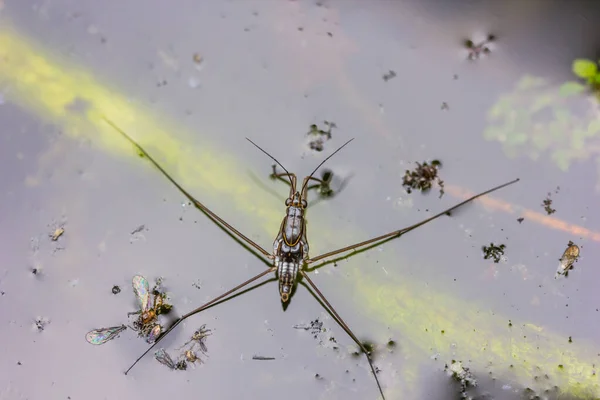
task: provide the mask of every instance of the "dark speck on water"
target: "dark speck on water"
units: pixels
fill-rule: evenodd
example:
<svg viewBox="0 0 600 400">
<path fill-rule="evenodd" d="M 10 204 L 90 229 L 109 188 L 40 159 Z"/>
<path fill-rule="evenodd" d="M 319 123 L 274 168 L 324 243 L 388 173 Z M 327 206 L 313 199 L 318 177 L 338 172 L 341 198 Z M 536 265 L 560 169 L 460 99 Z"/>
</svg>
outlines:
<svg viewBox="0 0 600 400">
<path fill-rule="evenodd" d="M 521 223 L 525 220 L 523 219 L 525 218 L 521 217 L 516 220 L 520 223 Z"/>
<path fill-rule="evenodd" d="M 255 355 L 251 358 L 254 360 L 259 360 L 264 361 L 271 360 L 275 360 L 275 357 L 268 357 Z"/>
<path fill-rule="evenodd" d="M 489 246 L 483 246 L 482 248 L 484 255 L 484 259 L 488 259 L 492 258 L 496 264 L 497 263 L 498 263 L 503 255 L 504 255 L 504 251 L 506 247 L 504 244 L 499 244 L 501 245 L 497 246 L 492 243 L 491 242 Z"/>
<path fill-rule="evenodd" d="M 129 233 L 132 235 L 136 234 L 144 230 L 145 229 L 145 225 L 143 224 L 139 226 Z"/>
<path fill-rule="evenodd" d="M 396 72 L 392 70 L 389 70 L 387 73 L 383 74 L 382 79 L 386 82 L 392 79 L 397 76 Z"/>
<path fill-rule="evenodd" d="M 111 290 L 114 295 L 115 293 L 115 295 L 120 293 L 121 291 L 120 287 L 118 285 L 114 285 Z"/>
</svg>

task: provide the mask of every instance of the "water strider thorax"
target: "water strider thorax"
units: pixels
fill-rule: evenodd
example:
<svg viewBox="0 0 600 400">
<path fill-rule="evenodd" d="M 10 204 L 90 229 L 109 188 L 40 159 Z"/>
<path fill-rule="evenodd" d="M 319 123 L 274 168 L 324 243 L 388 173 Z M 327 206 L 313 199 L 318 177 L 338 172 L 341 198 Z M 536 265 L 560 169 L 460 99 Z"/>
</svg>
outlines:
<svg viewBox="0 0 600 400">
<path fill-rule="evenodd" d="M 274 243 L 274 252 L 275 256 L 274 265 L 276 266 L 279 283 L 279 289 L 282 302 L 287 302 L 291 296 L 298 272 L 302 266 L 304 260 L 308 255 L 309 248 L 306 233 L 304 216 L 304 212 L 306 205 L 306 201 L 300 198 L 300 194 L 296 192 L 292 199 L 286 200 L 286 215 L 283 220 L 280 231 Z"/>
</svg>

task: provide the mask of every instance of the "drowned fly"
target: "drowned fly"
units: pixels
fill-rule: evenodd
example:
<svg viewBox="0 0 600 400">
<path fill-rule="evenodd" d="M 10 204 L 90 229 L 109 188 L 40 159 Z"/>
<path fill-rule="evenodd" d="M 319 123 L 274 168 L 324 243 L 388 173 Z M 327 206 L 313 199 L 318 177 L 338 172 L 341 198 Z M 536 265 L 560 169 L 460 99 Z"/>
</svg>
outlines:
<svg viewBox="0 0 600 400">
<path fill-rule="evenodd" d="M 139 275 L 135 275 L 132 280 L 132 284 L 133 290 L 140 305 L 140 310 L 128 313 L 128 315 L 135 315 L 139 314 L 139 316 L 133 323 L 133 327 L 130 326 L 131 329 L 138 332 L 140 336 L 146 337 L 147 343 L 152 343 L 162 333 L 162 327 L 157 321 L 159 315 L 168 313 L 173 306 L 165 303 L 165 294 L 159 291 L 159 284 L 156 285 L 150 293 L 150 291 L 147 279 Z M 122 332 L 127 329 L 125 325 L 95 329 L 86 334 L 86 340 L 91 344 L 100 345 L 116 338 Z M 154 296 L 152 301 L 151 294 Z"/>
<path fill-rule="evenodd" d="M 138 318 L 133 324 L 133 330 L 138 331 L 140 336 L 145 337 L 148 343 L 153 343 L 159 337 L 162 332 L 162 327 L 158 322 L 158 316 L 167 313 L 171 310 L 172 306 L 165 302 L 165 293 L 159 292 L 160 280 L 150 293 L 148 280 L 141 275 L 135 275 L 132 281 L 133 290 L 140 304 L 140 310 L 127 314 L 132 315 L 140 314 Z"/>
<path fill-rule="evenodd" d="M 184 320 L 206 309 L 244 287 L 270 273 L 276 273 L 279 283 L 279 292 L 282 303 L 288 303 L 299 279 L 305 279 L 308 284 L 307 289 L 321 301 L 324 307 L 341 327 L 359 347 L 366 357 L 382 398 L 385 399 L 370 353 L 358 339 L 308 275 L 307 265 L 345 252 L 352 251 L 389 240 L 402 235 L 442 216 L 477 198 L 517 182 L 519 178 L 478 194 L 452 207 L 413 225 L 379 236 L 313 257 L 309 257 L 309 244 L 307 238 L 305 212 L 308 205 L 307 198 L 309 181 L 324 184 L 321 179 L 312 177 L 324 163 L 354 139 L 345 143 L 322 161 L 309 176 L 305 177 L 301 187 L 297 191 L 297 179 L 295 174 L 289 172 L 272 156 L 249 139 L 250 142 L 279 165 L 286 172 L 275 175 L 279 178 L 286 178 L 290 187 L 289 195 L 285 202 L 286 212 L 273 245 L 273 252 L 269 252 L 233 227 L 201 203 L 181 186 L 136 142 L 107 118 L 102 118 L 135 147 L 138 153 L 146 158 L 200 210 L 237 240 L 244 242 L 263 256 L 263 261 L 271 266 L 262 272 L 229 290 L 210 301 L 180 317 L 125 371 L 125 375 L 156 345 Z"/>
</svg>

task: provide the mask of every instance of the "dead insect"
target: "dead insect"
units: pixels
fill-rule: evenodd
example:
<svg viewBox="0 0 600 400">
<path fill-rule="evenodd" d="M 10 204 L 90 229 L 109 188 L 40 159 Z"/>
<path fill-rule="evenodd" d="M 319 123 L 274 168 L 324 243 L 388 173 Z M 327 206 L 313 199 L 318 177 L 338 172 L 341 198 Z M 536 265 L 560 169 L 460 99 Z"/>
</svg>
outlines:
<svg viewBox="0 0 600 400">
<path fill-rule="evenodd" d="M 59 227 L 55 229 L 55 231 L 51 234 L 49 235 L 52 241 L 56 241 L 60 238 L 59 237 L 63 235 L 65 231 L 64 228 L 65 227 Z"/>
<path fill-rule="evenodd" d="M 123 331 L 127 329 L 125 325 L 112 327 L 96 329 L 91 331 L 86 334 L 86 340 L 91 344 L 96 345 L 100 345 L 105 343 L 116 338 Z"/>
<path fill-rule="evenodd" d="M 140 275 L 135 275 L 132 280 L 132 284 L 134 292 L 140 304 L 140 310 L 128 313 L 128 315 L 134 315 L 139 314 L 139 317 L 134 321 L 132 329 L 138 332 L 140 336 L 146 337 L 147 343 L 153 343 L 162 332 L 162 327 L 158 322 L 158 316 L 162 314 L 166 314 L 171 310 L 172 306 L 165 303 L 165 294 L 159 291 L 160 280 L 152 291 L 153 300 L 152 300 L 148 282 L 146 278 Z"/>
<path fill-rule="evenodd" d="M 438 170 L 442 165 L 439 160 L 433 160 L 429 165 L 427 162 L 419 163 L 417 161 L 417 168 L 413 171 L 406 170 L 403 180 L 403 185 L 406 189 L 408 193 L 411 193 L 413 189 L 417 189 L 425 193 L 431 189 L 433 181 L 437 181 L 437 183 L 440 188 L 440 199 L 444 193 L 444 182 L 438 177 Z"/>
<path fill-rule="evenodd" d="M 559 260 L 560 263 L 558 267 L 555 279 L 560 275 L 568 276 L 568 272 L 573 268 L 573 264 L 578 260 L 580 254 L 580 250 L 578 246 L 571 241 L 569 241 L 567 249 L 564 252 L 562 256 Z"/>
<path fill-rule="evenodd" d="M 188 351 L 194 351 L 197 344 L 203 354 L 207 354 L 208 350 L 205 343 L 207 336 L 210 336 L 212 334 L 210 329 L 206 329 L 206 325 L 205 324 L 198 328 L 191 337 L 189 341 L 179 348 L 177 349 L 179 350 L 187 346 L 191 343 L 191 345 L 186 351 L 186 356 Z"/>
<path fill-rule="evenodd" d="M 171 357 L 164 348 L 162 348 L 155 352 L 155 359 L 164 365 L 173 370 L 187 370 L 187 364 L 185 360 L 179 360 L 176 364 Z"/>
<path fill-rule="evenodd" d="M 187 350 L 186 352 L 185 350 L 185 360 L 191 363 L 195 363 L 194 362 L 199 360 L 199 359 L 196 354 L 196 353 L 191 350 Z"/>
<path fill-rule="evenodd" d="M 498 263 L 503 255 L 504 255 L 504 250 L 506 246 L 503 244 L 497 246 L 492 243 L 491 242 L 489 246 L 482 246 L 482 249 L 484 253 L 484 259 L 487 259 L 492 258 L 496 264 L 497 263 Z"/>
</svg>

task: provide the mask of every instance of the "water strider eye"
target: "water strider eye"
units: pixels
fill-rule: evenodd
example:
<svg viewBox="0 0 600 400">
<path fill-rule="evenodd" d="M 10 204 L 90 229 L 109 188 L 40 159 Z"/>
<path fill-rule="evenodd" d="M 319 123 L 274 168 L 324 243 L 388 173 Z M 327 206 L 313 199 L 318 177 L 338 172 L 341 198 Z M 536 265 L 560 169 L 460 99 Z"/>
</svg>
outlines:
<svg viewBox="0 0 600 400">
<path fill-rule="evenodd" d="M 287 198 L 285 202 L 286 207 L 287 206 L 290 206 L 292 201 L 290 198 Z"/>
<path fill-rule="evenodd" d="M 307 208 L 307 201 L 303 199 L 301 203 L 301 204 L 303 208 Z"/>
</svg>

